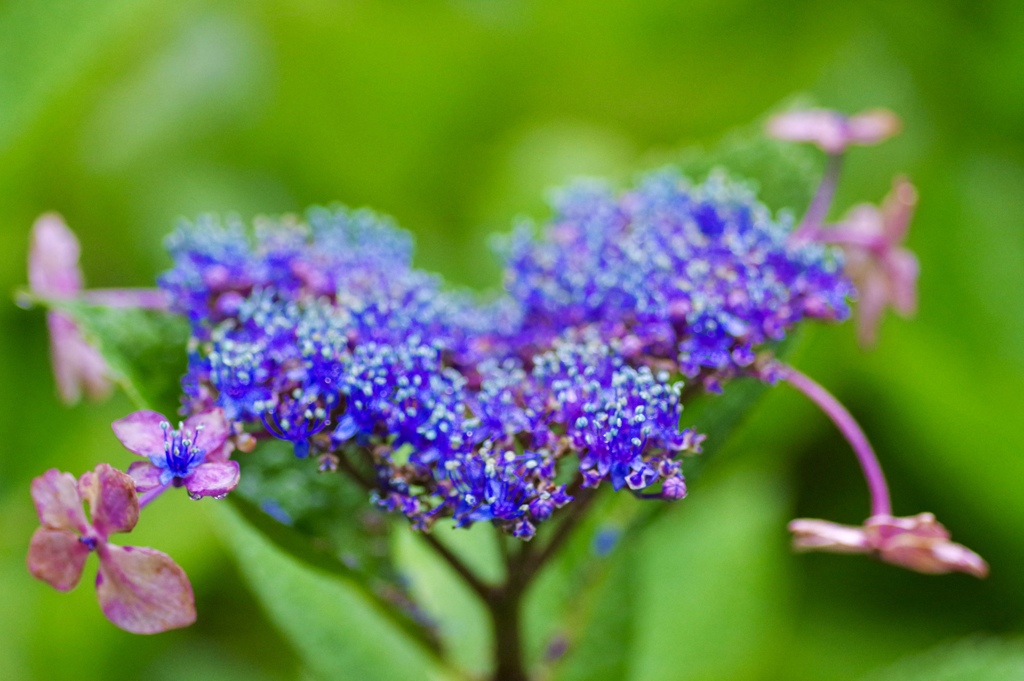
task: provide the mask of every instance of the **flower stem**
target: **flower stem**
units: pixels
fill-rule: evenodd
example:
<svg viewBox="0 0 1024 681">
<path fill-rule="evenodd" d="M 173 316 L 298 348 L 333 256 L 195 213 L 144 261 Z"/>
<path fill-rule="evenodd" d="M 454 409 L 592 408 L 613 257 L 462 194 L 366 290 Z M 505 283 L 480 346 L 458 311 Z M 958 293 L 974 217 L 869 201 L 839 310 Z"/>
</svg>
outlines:
<svg viewBox="0 0 1024 681">
<path fill-rule="evenodd" d="M 843 155 L 839 154 L 829 154 L 825 171 L 809 206 L 798 228 L 793 234 L 794 240 L 813 240 L 820 232 L 829 211 L 836 189 L 842 165 Z"/>
<path fill-rule="evenodd" d="M 170 308 L 167 294 L 161 289 L 126 288 L 125 289 L 91 289 L 82 292 L 82 299 L 91 304 L 117 308 L 131 307 L 166 311 Z"/>
<path fill-rule="evenodd" d="M 143 508 L 164 493 L 171 485 L 162 485 L 151 489 L 139 496 L 139 505 L 140 509 Z"/>
<path fill-rule="evenodd" d="M 504 588 L 494 591 L 492 597 L 487 600 L 488 611 L 490 615 L 494 632 L 494 644 L 495 668 L 492 681 L 527 681 L 528 677 L 523 660 L 522 629 L 522 600 L 525 584 L 520 586 L 511 580 Z"/>
<path fill-rule="evenodd" d="M 850 444 L 859 461 L 868 485 L 871 496 L 872 515 L 891 515 L 892 509 L 886 481 L 879 462 L 867 438 L 848 410 L 832 395 L 820 385 L 792 367 L 779 365 L 781 376 L 818 406 L 834 423 Z"/>
</svg>

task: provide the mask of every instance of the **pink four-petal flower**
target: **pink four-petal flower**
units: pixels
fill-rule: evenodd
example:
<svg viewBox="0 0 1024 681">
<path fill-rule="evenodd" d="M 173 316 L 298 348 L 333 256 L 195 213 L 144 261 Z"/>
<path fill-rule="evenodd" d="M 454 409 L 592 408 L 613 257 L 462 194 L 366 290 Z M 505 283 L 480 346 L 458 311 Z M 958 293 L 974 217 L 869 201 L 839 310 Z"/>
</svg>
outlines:
<svg viewBox="0 0 1024 681">
<path fill-rule="evenodd" d="M 113 423 L 112 428 L 125 448 L 149 460 L 133 463 L 127 472 L 135 481 L 137 491 L 141 494 L 162 490 L 170 486 L 184 486 L 193 498 L 208 496 L 220 497 L 235 489 L 239 480 L 239 465 L 228 459 L 233 447 L 228 440 L 231 430 L 222 408 L 214 408 L 191 416 L 177 429 L 172 429 L 169 421 L 159 413 L 146 410 L 135 412 Z"/>
<path fill-rule="evenodd" d="M 115 546 L 108 543 L 109 534 L 132 531 L 139 517 L 139 503 L 133 479 L 105 464 L 100 464 L 94 471 L 83 474 L 77 482 L 71 474 L 52 469 L 32 481 L 32 495 L 42 526 L 33 534 L 27 559 L 28 568 L 32 575 L 61 591 L 67 591 L 75 587 L 80 580 L 86 558 L 90 552 L 96 551 L 100 562 L 96 586 L 102 611 L 115 625 L 132 633 L 149 634 L 190 625 L 196 618 L 192 588 L 183 570 L 167 555 L 149 548 Z M 87 519 L 83 509 L 83 500 L 89 503 L 91 520 Z"/>
</svg>

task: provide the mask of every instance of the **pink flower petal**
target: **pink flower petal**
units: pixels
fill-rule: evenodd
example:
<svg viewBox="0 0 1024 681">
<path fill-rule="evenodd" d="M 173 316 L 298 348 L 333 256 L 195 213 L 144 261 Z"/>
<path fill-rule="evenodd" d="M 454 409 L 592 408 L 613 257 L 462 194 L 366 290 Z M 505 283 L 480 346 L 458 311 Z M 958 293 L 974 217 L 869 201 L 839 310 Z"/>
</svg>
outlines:
<svg viewBox="0 0 1024 681">
<path fill-rule="evenodd" d="M 948 532 L 929 512 L 909 517 L 894 517 L 886 514 L 870 517 L 862 527 L 846 526 L 820 520 L 794 520 L 789 526 L 794 535 L 794 546 L 799 550 L 819 550 L 839 552 L 869 553 L 889 563 L 926 574 L 939 574 L 957 571 L 968 573 L 980 578 L 988 575 L 988 565 L 979 555 L 959 544 L 950 541 Z"/>
<path fill-rule="evenodd" d="M 889 290 L 887 282 L 884 277 L 877 272 L 877 268 L 871 267 L 871 274 L 858 277 L 857 287 L 858 291 L 857 326 L 858 342 L 862 348 L 869 348 L 873 347 L 877 339 L 879 325 L 889 298 Z"/>
<path fill-rule="evenodd" d="M 65 315 L 57 312 L 49 312 L 47 316 L 51 347 L 51 360 L 60 397 L 67 404 L 76 404 L 84 391 L 91 400 L 99 400 L 109 396 L 113 388 L 109 368 L 101 353 L 84 339 L 74 321 Z"/>
<path fill-rule="evenodd" d="M 238 462 L 233 461 L 200 464 L 185 480 L 186 489 L 193 496 L 222 496 L 233 490 L 238 484 L 240 475 Z"/>
<path fill-rule="evenodd" d="M 75 296 L 82 289 L 82 278 L 78 263 L 80 252 L 78 240 L 65 224 L 61 216 L 55 213 L 47 213 L 38 218 L 32 228 L 28 267 L 30 287 L 38 294 L 44 297 L 59 298 L 67 298 Z"/>
<path fill-rule="evenodd" d="M 195 436 L 195 444 L 206 451 L 206 461 L 224 461 L 230 453 L 230 451 L 225 452 L 224 444 L 231 432 L 231 428 L 220 407 L 204 411 L 189 417 L 184 424 L 185 431 Z"/>
<path fill-rule="evenodd" d="M 919 266 L 915 255 L 900 245 L 906 234 L 916 201 L 916 190 L 905 179 L 897 178 L 881 209 L 864 203 L 850 210 L 840 225 L 821 234 L 821 241 L 842 246 L 846 257 L 846 273 L 856 285 L 858 293 L 858 333 L 861 346 L 868 347 L 873 344 L 877 333 L 877 327 L 885 308 L 891 306 L 906 317 L 916 312 Z"/>
<path fill-rule="evenodd" d="M 916 311 L 917 305 L 917 281 L 919 274 L 919 264 L 915 255 L 909 250 L 902 248 L 896 248 L 891 251 L 885 261 L 886 274 L 889 280 L 891 302 L 896 311 L 905 316 L 913 315 Z"/>
<path fill-rule="evenodd" d="M 898 177 L 894 180 L 892 189 L 883 201 L 882 212 L 885 217 L 884 222 L 884 231 L 888 241 L 893 244 L 902 243 L 906 237 L 909 227 L 918 199 L 917 191 L 911 183 L 903 177 Z"/>
<path fill-rule="evenodd" d="M 82 506 L 82 499 L 79 493 L 74 476 L 68 473 L 63 473 L 56 469 L 51 469 L 34 479 L 31 485 L 31 493 L 41 523 L 46 527 L 54 529 L 75 531 L 83 534 L 88 531 L 88 526 Z"/>
<path fill-rule="evenodd" d="M 107 545 L 100 552 L 100 567 L 96 583 L 101 608 L 106 617 L 117 626 L 132 633 L 143 634 L 157 633 L 190 625 L 195 621 L 196 615 L 192 588 L 185 573 L 169 556 L 153 549 Z"/>
<path fill-rule="evenodd" d="M 950 535 L 947 529 L 939 523 L 931 513 L 922 513 L 911 517 L 876 516 L 868 519 L 864 524 L 870 540 L 881 559 L 893 564 L 927 574 L 941 574 L 956 571 L 968 573 L 980 578 L 988 574 L 988 566 L 982 558 L 962 545 L 949 541 Z"/>
<path fill-rule="evenodd" d="M 951 572 L 963 572 L 982 578 L 988 575 L 988 564 L 979 556 L 962 545 L 943 539 L 925 538 L 906 533 L 897 536 L 885 543 L 884 547 L 879 550 L 879 557 L 884 561 L 925 574 L 943 574 Z"/>
<path fill-rule="evenodd" d="M 893 112 L 883 109 L 875 109 L 852 116 L 847 120 L 847 132 L 850 142 L 865 145 L 871 145 L 876 144 L 898 133 L 902 125 L 900 119 Z"/>
<path fill-rule="evenodd" d="M 803 551 L 817 550 L 844 553 L 866 553 L 869 549 L 867 537 L 863 528 L 838 524 L 823 520 L 809 519 L 798 519 L 790 522 L 788 529 L 794 534 L 794 548 Z"/>
<path fill-rule="evenodd" d="M 840 154 L 851 144 L 869 145 L 878 143 L 897 133 L 900 128 L 899 118 L 890 111 L 878 109 L 848 117 L 826 108 L 783 113 L 770 119 L 766 127 L 769 135 L 782 140 L 813 143 L 829 154 Z"/>
<path fill-rule="evenodd" d="M 144 457 L 161 456 L 165 453 L 165 431 L 161 424 L 169 424 L 168 420 L 161 414 L 154 411 L 142 410 L 133 413 L 112 423 L 112 427 L 115 434 L 122 444 L 130 451 Z"/>
<path fill-rule="evenodd" d="M 130 476 L 113 468 L 107 464 L 99 464 L 94 471 L 83 474 L 79 481 L 79 494 L 90 503 L 92 524 L 98 534 L 105 539 L 112 533 L 123 532 L 130 532 L 138 521 L 140 509 L 134 481 Z"/>
<path fill-rule="evenodd" d="M 70 531 L 45 527 L 40 527 L 33 533 L 27 558 L 28 571 L 35 577 L 48 583 L 57 590 L 68 591 L 74 588 L 80 579 L 85 561 L 91 550 L 79 540 L 79 535 Z"/>
<path fill-rule="evenodd" d="M 767 131 L 773 138 L 791 141 L 814 143 L 828 153 L 839 153 L 845 148 L 847 141 L 845 130 L 845 117 L 835 112 L 823 109 L 789 112 L 774 117 L 767 123 Z"/>
<path fill-rule="evenodd" d="M 136 461 L 129 466 L 127 473 L 134 481 L 136 493 L 140 495 L 163 485 L 160 480 L 161 469 L 154 465 L 148 461 Z"/>
<path fill-rule="evenodd" d="M 841 226 L 826 236 L 831 240 L 847 245 L 856 245 L 868 248 L 876 244 L 883 245 L 882 239 L 884 232 L 884 219 L 883 214 L 876 206 L 869 204 L 857 204 L 846 215 Z"/>
</svg>

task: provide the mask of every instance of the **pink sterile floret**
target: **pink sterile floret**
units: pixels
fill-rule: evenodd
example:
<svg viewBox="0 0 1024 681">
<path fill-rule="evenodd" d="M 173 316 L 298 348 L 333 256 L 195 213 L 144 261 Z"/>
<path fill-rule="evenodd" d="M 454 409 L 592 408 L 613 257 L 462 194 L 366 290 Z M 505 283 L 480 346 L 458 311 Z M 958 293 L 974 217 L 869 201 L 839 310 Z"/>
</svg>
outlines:
<svg viewBox="0 0 1024 681">
<path fill-rule="evenodd" d="M 988 576 L 988 565 L 980 556 L 964 546 L 950 541 L 950 534 L 929 512 L 909 517 L 896 517 L 888 515 L 877 515 L 867 519 L 862 527 L 842 525 L 823 520 L 799 519 L 790 522 L 789 529 L 794 535 L 794 547 L 798 550 L 811 551 L 815 550 L 846 553 L 865 553 L 874 555 L 884 561 L 923 573 L 939 574 L 957 571 L 980 577 Z"/>
<path fill-rule="evenodd" d="M 78 481 L 70 474 L 52 469 L 32 481 L 32 495 L 42 526 L 36 530 L 31 540 L 27 561 L 30 574 L 61 591 L 72 590 L 80 580 L 85 561 L 89 553 L 95 551 L 100 562 L 96 585 L 101 608 L 108 619 L 119 627 L 133 633 L 150 634 L 190 625 L 196 617 L 192 588 L 185 573 L 170 557 L 154 549 L 116 546 L 107 542 L 110 534 L 131 531 L 139 519 L 139 504 L 134 482 L 130 477 L 106 464 L 101 464 L 93 471 L 84 473 Z M 86 516 L 82 504 L 87 501 L 90 508 L 91 522 Z"/>
</svg>

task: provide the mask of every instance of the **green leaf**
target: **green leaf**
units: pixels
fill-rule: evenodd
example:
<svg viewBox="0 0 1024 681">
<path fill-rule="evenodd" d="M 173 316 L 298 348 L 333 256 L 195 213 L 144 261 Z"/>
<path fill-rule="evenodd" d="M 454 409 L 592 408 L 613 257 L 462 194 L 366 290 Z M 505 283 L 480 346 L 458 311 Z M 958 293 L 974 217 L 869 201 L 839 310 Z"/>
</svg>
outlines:
<svg viewBox="0 0 1024 681">
<path fill-rule="evenodd" d="M 394 533 L 395 557 L 402 575 L 406 578 L 415 601 L 436 624 L 446 655 L 461 669 L 483 676 L 492 668 L 492 628 L 487 610 L 477 594 L 427 545 L 422 536 L 414 532 L 406 526 Z M 496 530 L 489 523 L 478 523 L 466 529 L 454 529 L 447 521 L 434 526 L 432 536 L 442 542 L 478 574 L 495 583 L 502 575 L 495 542 L 505 538 L 496 536 Z"/>
<path fill-rule="evenodd" d="M 219 526 L 225 543 L 235 555 L 240 570 L 275 624 L 290 641 L 311 672 L 323 679 L 357 679 L 364 681 L 440 680 L 457 678 L 452 671 L 442 666 L 430 650 L 408 635 L 350 580 L 331 576 L 302 564 L 280 549 L 241 518 L 237 511 L 223 505 Z"/>
<path fill-rule="evenodd" d="M 676 162 L 682 171 L 696 181 L 703 180 L 714 169 L 723 169 L 734 179 L 747 181 L 756 192 L 759 199 L 774 211 L 790 210 L 799 218 L 808 205 L 822 174 L 823 155 L 808 146 L 776 141 L 765 136 L 762 123 L 730 133 L 711 149 L 693 148 L 683 150 Z"/>
<path fill-rule="evenodd" d="M 557 661 L 555 678 L 559 681 L 588 681 L 592 679 L 624 679 L 628 673 L 637 616 L 634 586 L 634 576 L 637 568 L 634 547 L 622 545 L 606 560 L 594 558 L 596 568 L 586 583 L 588 588 L 580 590 L 579 598 L 565 624 L 565 640 L 556 642 L 569 646 L 563 659 Z"/>
<path fill-rule="evenodd" d="M 396 570 L 392 559 L 391 542 L 392 527 L 399 522 L 373 505 L 367 492 L 348 477 L 335 472 L 321 472 L 315 460 L 296 460 L 291 444 L 278 440 L 260 442 L 252 453 L 236 455 L 243 470 L 239 486 L 229 497 L 238 512 L 278 548 L 311 567 L 347 578 L 370 599 L 376 601 L 394 622 L 409 634 L 431 648 L 437 649 L 436 637 L 417 621 L 405 583 Z"/>
<path fill-rule="evenodd" d="M 933 650 L 907 658 L 884 670 L 865 677 L 863 681 L 1018 681 L 1024 678 L 1024 640 L 1019 639 L 1003 640 L 997 639 L 972 638 L 941 646 Z"/>
<path fill-rule="evenodd" d="M 648 529 L 636 547 L 622 547 L 635 553 L 638 568 L 627 586 L 636 598 L 638 617 L 629 669 L 629 679 L 732 680 L 773 678 L 769 669 L 777 643 L 778 622 L 786 616 L 785 576 L 790 553 L 782 539 L 790 503 L 781 476 L 770 459 L 754 465 L 747 458 L 728 468 L 717 470 L 692 492 L 691 499 Z"/>
</svg>

